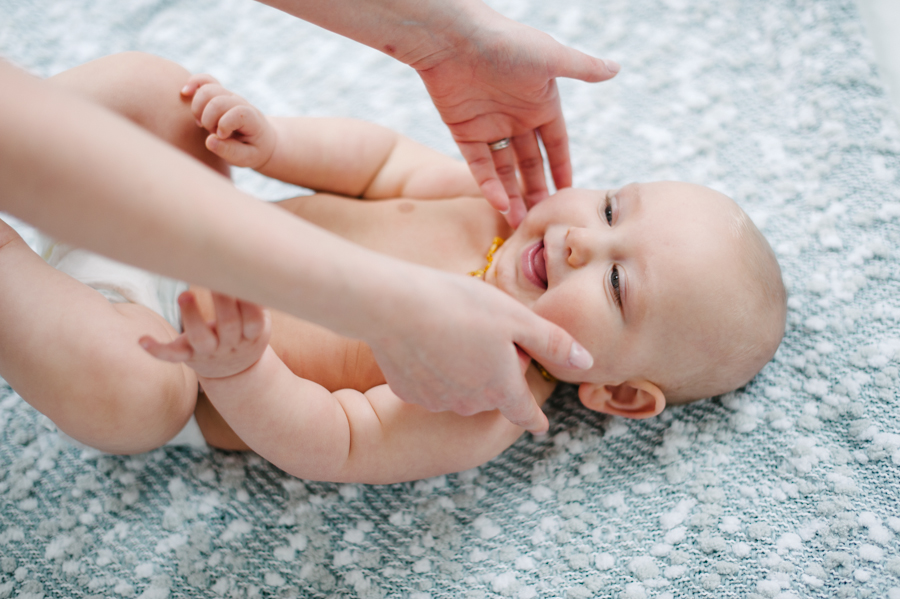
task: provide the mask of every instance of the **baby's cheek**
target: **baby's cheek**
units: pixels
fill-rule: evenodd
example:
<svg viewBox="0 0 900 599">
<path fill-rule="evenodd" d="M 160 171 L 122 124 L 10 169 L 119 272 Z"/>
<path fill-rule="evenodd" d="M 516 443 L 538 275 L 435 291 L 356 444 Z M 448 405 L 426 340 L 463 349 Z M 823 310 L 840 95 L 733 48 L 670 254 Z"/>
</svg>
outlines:
<svg viewBox="0 0 900 599">
<path fill-rule="evenodd" d="M 546 293 L 535 303 L 534 310 L 536 314 L 560 326 L 575 337 L 584 346 L 593 353 L 596 346 L 599 327 L 595 317 L 596 311 L 591 309 L 591 301 L 582 293 L 578 293 L 577 290 L 558 289 Z"/>
<path fill-rule="evenodd" d="M 546 293 L 535 305 L 535 313 L 560 326 L 568 332 L 594 356 L 594 366 L 589 372 L 555 368 L 550 368 L 550 373 L 560 380 L 576 383 L 605 381 L 607 367 L 610 357 L 604 354 L 603 326 L 599 323 L 597 318 L 592 318 L 596 313 L 596 309 L 592 310 L 592 302 L 582 294 L 568 292 L 551 295 Z"/>
</svg>

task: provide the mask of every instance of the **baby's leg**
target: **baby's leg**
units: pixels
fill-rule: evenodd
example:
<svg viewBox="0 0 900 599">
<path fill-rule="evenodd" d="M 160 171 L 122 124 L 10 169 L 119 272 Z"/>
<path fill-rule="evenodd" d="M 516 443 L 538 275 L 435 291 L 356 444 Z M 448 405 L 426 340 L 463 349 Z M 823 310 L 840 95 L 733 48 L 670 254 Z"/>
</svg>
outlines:
<svg viewBox="0 0 900 599">
<path fill-rule="evenodd" d="M 146 130 L 204 163 L 225 176 L 229 176 L 229 167 L 223 160 L 206 149 L 205 142 L 208 132 L 197 125 L 190 109 L 191 101 L 179 93 L 191 74 L 178 64 L 153 55 L 136 52 L 127 52 L 101 58 L 76 67 L 49 78 L 49 82 L 85 97 L 125 117 Z"/>
<path fill-rule="evenodd" d="M 111 453 L 137 453 L 161 446 L 182 428 L 194 410 L 198 386 L 195 374 L 187 367 L 156 360 L 138 346 L 138 339 L 145 334 L 169 341 L 178 334 L 163 318 L 147 308 L 133 304 L 111 304 L 100 293 L 46 264 L 5 221 L 0 220 L 0 374 L 27 402 L 46 415 L 64 432 L 83 443 Z"/>
</svg>

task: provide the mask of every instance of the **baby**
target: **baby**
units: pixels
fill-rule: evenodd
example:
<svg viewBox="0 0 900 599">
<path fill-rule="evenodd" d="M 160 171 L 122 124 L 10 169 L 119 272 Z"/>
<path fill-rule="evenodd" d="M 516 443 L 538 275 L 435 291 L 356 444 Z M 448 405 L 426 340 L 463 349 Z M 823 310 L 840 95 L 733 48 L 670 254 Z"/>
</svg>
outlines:
<svg viewBox="0 0 900 599">
<path fill-rule="evenodd" d="M 545 370 L 520 352 L 523 370 L 537 402 L 545 401 L 559 380 L 579 384 L 579 398 L 589 409 L 630 418 L 651 418 L 668 406 L 724 393 L 746 384 L 773 355 L 784 332 L 785 296 L 778 264 L 766 240 L 739 207 L 724 195 L 700 186 L 670 182 L 635 184 L 604 191 L 565 189 L 533 207 L 516 231 L 481 198 L 466 166 L 374 124 L 341 119 L 269 118 L 204 74 L 192 77 L 178 66 L 155 57 L 130 54 L 101 59 L 57 76 L 55 81 L 117 111 L 225 175 L 229 164 L 251 167 L 268 176 L 318 191 L 278 203 L 287 218 L 301 217 L 369 249 L 450 272 L 475 275 L 571 332 L 595 357 L 592 371 Z M 490 460 L 524 432 L 496 412 L 475 414 L 433 413 L 394 396 L 367 346 L 293 317 L 196 287 L 178 297 L 184 334 L 163 307 L 143 305 L 105 285 L 88 286 L 42 261 L 8 226 L 0 230 L 0 336 L 6 349 L 0 350 L 0 373 L 20 395 L 78 441 L 110 452 L 133 453 L 164 445 L 194 415 L 206 442 L 216 448 L 253 450 L 294 476 L 317 480 L 391 483 L 465 470 Z M 316 260 L 316 256 L 284 257 L 288 260 Z"/>
</svg>

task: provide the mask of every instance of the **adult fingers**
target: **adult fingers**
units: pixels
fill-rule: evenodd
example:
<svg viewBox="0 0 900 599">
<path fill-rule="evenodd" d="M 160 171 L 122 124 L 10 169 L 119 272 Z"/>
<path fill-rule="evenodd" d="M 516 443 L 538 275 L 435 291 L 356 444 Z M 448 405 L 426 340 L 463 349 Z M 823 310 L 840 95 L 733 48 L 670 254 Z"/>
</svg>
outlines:
<svg viewBox="0 0 900 599">
<path fill-rule="evenodd" d="M 220 346 L 227 347 L 236 347 L 240 342 L 243 335 L 241 315 L 235 298 L 213 291 L 212 296 L 216 317 L 216 333 Z"/>
<path fill-rule="evenodd" d="M 563 52 L 560 59 L 556 64 L 554 76 L 577 79 L 587 82 L 598 82 L 610 79 L 618 73 L 621 67 L 616 61 L 596 58 L 569 47 L 563 46 Z"/>
<path fill-rule="evenodd" d="M 514 137 L 512 141 L 524 190 L 523 197 L 526 209 L 530 209 L 533 205 L 546 198 L 549 194 L 546 181 L 543 158 L 537 137 L 534 131 L 530 133 Z"/>
<path fill-rule="evenodd" d="M 516 154 L 512 147 L 508 147 L 491 152 L 495 171 L 507 195 L 509 203 L 509 208 L 506 214 L 508 220 L 512 219 L 516 222 L 509 222 L 514 228 L 520 223 L 526 211 L 524 200 L 522 196 L 517 175 L 516 162 Z"/>
<path fill-rule="evenodd" d="M 510 208 L 509 198 L 503 185 L 497 175 L 491 153 L 486 143 L 478 142 L 464 142 L 456 141 L 460 151 L 467 163 L 472 174 L 482 193 L 492 207 L 504 214 L 508 212 Z"/>
<path fill-rule="evenodd" d="M 535 434 L 545 433 L 549 427 L 549 423 L 546 416 L 537 404 L 532 396 L 530 400 L 514 407 L 499 410 L 501 414 L 514 424 L 523 428 Z"/>
<path fill-rule="evenodd" d="M 524 200 L 520 197 L 517 201 L 511 202 L 509 210 L 503 215 L 508 224 L 514 229 L 518 228 L 524 219 L 527 213 L 527 209 Z"/>
<path fill-rule="evenodd" d="M 519 312 L 523 319 L 521 328 L 514 338 L 515 343 L 541 364 L 546 367 L 554 366 L 576 371 L 589 369 L 593 364 L 593 356 L 567 332 L 560 327 L 538 316 L 529 310 Z"/>
<path fill-rule="evenodd" d="M 545 433 L 549 426 L 546 416 L 537 404 L 524 376 L 532 360 L 531 356 L 515 345 L 517 363 L 519 367 L 518 372 L 522 376 L 516 376 L 510 383 L 509 395 L 513 399 L 497 409 L 511 422 L 533 433 Z"/>
<path fill-rule="evenodd" d="M 539 130 L 544 147 L 546 151 L 554 183 L 557 189 L 572 187 L 572 168 L 570 159 L 568 137 L 564 119 L 560 109 L 557 118 L 540 127 Z"/>
<path fill-rule="evenodd" d="M 191 292 L 184 292 L 179 296 L 178 301 L 181 312 L 183 328 L 189 342 L 194 349 L 194 353 L 207 354 L 212 354 L 218 346 L 218 340 L 211 328 L 203 319 L 195 298 Z"/>
</svg>

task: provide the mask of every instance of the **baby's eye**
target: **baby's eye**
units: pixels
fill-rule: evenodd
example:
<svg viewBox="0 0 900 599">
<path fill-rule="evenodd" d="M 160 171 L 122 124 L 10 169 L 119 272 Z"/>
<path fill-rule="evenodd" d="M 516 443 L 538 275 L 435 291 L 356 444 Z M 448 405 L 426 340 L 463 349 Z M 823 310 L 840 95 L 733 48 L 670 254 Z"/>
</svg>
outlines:
<svg viewBox="0 0 900 599">
<path fill-rule="evenodd" d="M 613 213 L 611 204 L 608 199 L 604 211 L 604 215 L 608 223 L 608 224 L 612 225 Z"/>
<path fill-rule="evenodd" d="M 617 305 L 621 306 L 621 299 L 619 287 L 619 275 L 617 266 L 613 266 L 610 276 L 610 282 L 613 289 L 614 297 Z"/>
</svg>

